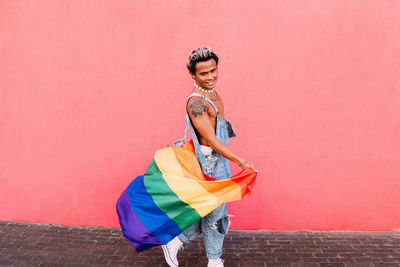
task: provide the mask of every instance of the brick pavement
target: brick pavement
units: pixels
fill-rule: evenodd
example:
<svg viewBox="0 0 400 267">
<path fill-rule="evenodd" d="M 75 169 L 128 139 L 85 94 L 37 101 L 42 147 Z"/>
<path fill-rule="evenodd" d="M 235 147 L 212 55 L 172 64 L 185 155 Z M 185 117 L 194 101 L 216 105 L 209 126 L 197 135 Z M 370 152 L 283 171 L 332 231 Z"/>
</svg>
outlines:
<svg viewBox="0 0 400 267">
<path fill-rule="evenodd" d="M 330 232 L 312 231 L 230 231 L 226 238 L 224 250 L 225 267 L 233 266 L 237 267 L 248 266 L 252 267 L 267 266 L 357 266 L 363 267 L 372 266 L 400 266 L 400 233 L 386 232 L 348 232 L 334 231 Z M 147 266 L 166 266 L 161 248 L 157 247 L 138 254 L 134 252 L 133 248 L 122 236 L 119 228 L 114 228 L 25 223 L 21 222 L 0 221 L 0 266 Z M 187 267 L 206 266 L 207 261 L 202 243 L 203 238 L 199 237 L 179 255 L 180 265 Z"/>
</svg>

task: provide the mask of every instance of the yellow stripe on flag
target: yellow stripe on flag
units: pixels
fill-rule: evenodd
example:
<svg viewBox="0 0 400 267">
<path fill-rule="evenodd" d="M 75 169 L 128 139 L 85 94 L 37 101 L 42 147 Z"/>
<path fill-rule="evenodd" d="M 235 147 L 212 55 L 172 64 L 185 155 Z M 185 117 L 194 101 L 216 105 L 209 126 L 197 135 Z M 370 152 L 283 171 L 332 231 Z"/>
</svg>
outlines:
<svg viewBox="0 0 400 267">
<path fill-rule="evenodd" d="M 189 178 L 197 180 L 199 184 L 203 186 L 208 192 L 213 194 L 219 201 L 221 203 L 237 200 L 240 200 L 242 197 L 240 185 L 230 179 L 226 179 L 214 181 L 208 181 L 204 180 L 202 171 L 195 154 L 193 146 L 189 143 L 186 143 L 185 145 L 178 147 L 173 148 L 175 156 L 181 167 L 181 169 L 185 178 Z"/>
<path fill-rule="evenodd" d="M 182 201 L 188 204 L 199 213 L 202 218 L 222 203 L 213 194 L 209 192 L 195 180 L 186 178 L 176 157 L 172 148 L 170 147 L 156 151 L 154 158 L 165 180 L 169 186 Z"/>
</svg>

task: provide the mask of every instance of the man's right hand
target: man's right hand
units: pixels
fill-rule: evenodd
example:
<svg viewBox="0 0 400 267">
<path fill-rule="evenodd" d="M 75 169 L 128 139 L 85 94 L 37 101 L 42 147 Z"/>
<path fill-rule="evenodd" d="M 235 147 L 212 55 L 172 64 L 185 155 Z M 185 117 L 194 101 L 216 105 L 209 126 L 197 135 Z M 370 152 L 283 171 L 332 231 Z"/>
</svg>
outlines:
<svg viewBox="0 0 400 267">
<path fill-rule="evenodd" d="M 258 170 L 254 167 L 253 163 L 247 160 L 243 159 L 240 162 L 239 166 L 244 169 L 247 168 L 251 168 L 255 171 L 258 172 Z"/>
</svg>

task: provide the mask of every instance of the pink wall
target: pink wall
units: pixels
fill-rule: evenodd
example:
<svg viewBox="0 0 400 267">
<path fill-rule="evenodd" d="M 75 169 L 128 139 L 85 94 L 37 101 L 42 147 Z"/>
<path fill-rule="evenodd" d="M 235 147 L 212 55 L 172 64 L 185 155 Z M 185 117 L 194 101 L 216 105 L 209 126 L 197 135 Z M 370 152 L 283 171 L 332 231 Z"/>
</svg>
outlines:
<svg viewBox="0 0 400 267">
<path fill-rule="evenodd" d="M 229 205 L 234 215 L 232 229 L 313 230 L 400 230 L 400 81 L 400 12 L 400 1 L 358 1 L 354 0 L 328 1 L 252 1 L 252 6 L 247 6 L 243 1 L 1 1 L 0 7 L 0 219 L 51 223 L 118 226 L 115 203 L 119 195 L 132 179 L 144 172 L 155 150 L 182 137 L 184 129 L 184 104 L 193 84 L 184 66 L 189 50 L 201 45 L 210 45 L 221 57 L 218 90 L 225 100 L 226 117 L 233 122 L 239 138 L 232 141 L 232 149 L 242 156 L 252 160 L 260 171 L 253 194 L 250 198 Z"/>
</svg>

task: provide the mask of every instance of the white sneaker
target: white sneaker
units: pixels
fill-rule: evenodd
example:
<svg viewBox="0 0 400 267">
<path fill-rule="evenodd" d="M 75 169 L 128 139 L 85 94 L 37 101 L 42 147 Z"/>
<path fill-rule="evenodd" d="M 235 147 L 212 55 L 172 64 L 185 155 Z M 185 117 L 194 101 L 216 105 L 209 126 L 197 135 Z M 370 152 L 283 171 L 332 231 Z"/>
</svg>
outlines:
<svg viewBox="0 0 400 267">
<path fill-rule="evenodd" d="M 163 245 L 161 246 L 163 250 L 166 262 L 171 267 L 178 267 L 179 265 L 177 258 L 177 254 L 179 250 L 183 249 L 183 244 L 177 236 L 169 242 L 168 243 L 167 245 Z"/>
<path fill-rule="evenodd" d="M 224 265 L 223 263 L 225 262 L 220 258 L 217 259 L 209 259 L 207 267 L 223 267 Z"/>
</svg>

